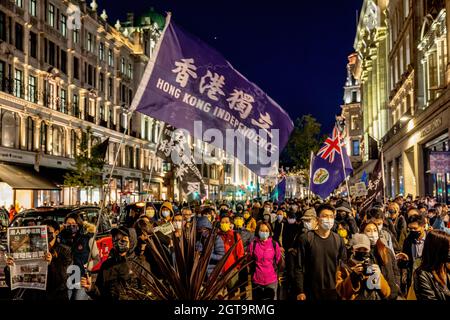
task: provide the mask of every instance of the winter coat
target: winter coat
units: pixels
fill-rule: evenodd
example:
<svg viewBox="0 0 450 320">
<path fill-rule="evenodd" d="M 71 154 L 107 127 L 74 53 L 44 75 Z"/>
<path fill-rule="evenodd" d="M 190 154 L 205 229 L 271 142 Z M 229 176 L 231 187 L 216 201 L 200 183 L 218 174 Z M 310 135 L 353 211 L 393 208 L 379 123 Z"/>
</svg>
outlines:
<svg viewBox="0 0 450 320">
<path fill-rule="evenodd" d="M 224 265 L 223 272 L 227 271 L 231 267 L 241 258 L 245 255 L 244 247 L 243 242 L 239 234 L 234 232 L 232 229 L 227 232 L 219 232 L 218 236 L 223 240 L 225 252 L 226 254 L 231 248 L 236 241 L 238 243 L 234 248 L 233 252 L 229 255 L 227 260 Z"/>
<path fill-rule="evenodd" d="M 447 275 L 447 285 L 446 287 L 436 279 L 438 278 L 433 275 L 433 272 L 426 271 L 419 268 L 415 271 L 414 276 L 414 290 L 418 301 L 419 300 L 433 300 L 450 301 L 450 292 L 449 288 L 450 280 L 450 273 L 447 269 L 446 277 Z"/>
<path fill-rule="evenodd" d="M 45 291 L 32 289 L 26 289 L 22 297 L 23 300 L 42 300 L 57 301 L 55 300 L 63 301 L 68 300 L 67 285 L 67 280 L 68 276 L 67 269 L 72 263 L 72 256 L 70 248 L 57 242 L 54 245 L 49 251 L 52 255 L 52 262 L 48 265 L 47 278 L 47 285 Z M 5 275 L 7 284 L 10 285 L 10 274 L 9 267 L 5 267 Z M 20 288 L 12 292 L 13 299 L 20 292 Z"/>
<path fill-rule="evenodd" d="M 376 300 L 385 299 L 392 294 L 388 283 L 382 273 L 380 278 L 381 284 L 381 289 L 375 289 L 371 290 L 367 288 L 366 281 L 366 275 L 362 278 L 351 271 L 351 267 L 355 265 L 354 261 L 350 259 L 348 264 L 339 266 L 336 275 L 336 290 L 341 298 L 344 300 Z"/>
<path fill-rule="evenodd" d="M 81 276 L 84 276 L 86 272 L 86 268 L 91 267 L 95 265 L 99 262 L 99 253 L 98 248 L 93 237 L 95 232 L 95 225 L 84 222 L 82 229 L 78 231 L 78 232 L 73 239 L 69 235 L 65 236 L 64 231 L 60 235 L 61 243 L 67 246 L 71 249 L 72 254 L 73 264 L 78 266 L 81 272 Z M 91 249 L 92 249 L 91 260 L 88 267 L 88 260 Z"/>
<path fill-rule="evenodd" d="M 447 233 L 448 234 L 450 234 L 450 228 L 448 228 L 446 223 L 445 223 L 441 217 L 436 217 L 436 218 L 432 226 L 434 230 L 441 230 Z"/>
<path fill-rule="evenodd" d="M 274 283 L 278 281 L 277 270 L 277 266 L 280 261 L 281 257 L 281 253 L 280 246 L 271 238 L 265 241 L 261 241 L 259 238 L 255 238 L 248 248 L 247 252 L 250 258 L 253 259 L 255 264 L 254 269 L 254 273 L 252 276 L 252 281 L 257 284 L 265 286 Z M 275 249 L 273 248 L 275 243 Z"/>
<path fill-rule="evenodd" d="M 386 299 L 392 300 L 396 300 L 398 296 L 400 288 L 400 274 L 394 254 L 389 250 L 387 251 L 389 256 L 389 261 L 386 266 L 383 263 L 374 252 L 375 248 L 374 246 L 372 249 L 372 256 L 374 256 L 376 260 L 376 264 L 378 264 L 380 268 L 381 272 L 385 279 L 388 283 L 390 288 L 390 296 Z"/>
<path fill-rule="evenodd" d="M 100 269 L 96 280 L 91 289 L 88 293 L 91 298 L 107 301 L 124 300 L 130 300 L 132 299 L 128 292 L 129 288 L 139 288 L 138 278 L 131 272 L 129 261 L 131 257 L 121 256 L 117 254 L 115 249 L 112 249 L 108 258 L 102 265 Z"/>
<path fill-rule="evenodd" d="M 254 233 L 251 232 L 245 229 L 235 229 L 235 233 L 236 232 L 240 235 L 243 242 L 244 247 L 244 251 L 246 251 L 251 242 L 253 241 L 254 237 Z"/>
<path fill-rule="evenodd" d="M 216 236 L 215 241 L 214 239 L 215 242 L 211 255 L 209 263 L 207 269 L 207 275 L 209 276 L 213 271 L 219 261 L 224 257 L 225 253 L 225 249 L 223 241 L 221 237 L 220 236 Z M 198 240 L 196 244 L 196 250 L 202 253 L 204 244 L 199 240 Z"/>
</svg>

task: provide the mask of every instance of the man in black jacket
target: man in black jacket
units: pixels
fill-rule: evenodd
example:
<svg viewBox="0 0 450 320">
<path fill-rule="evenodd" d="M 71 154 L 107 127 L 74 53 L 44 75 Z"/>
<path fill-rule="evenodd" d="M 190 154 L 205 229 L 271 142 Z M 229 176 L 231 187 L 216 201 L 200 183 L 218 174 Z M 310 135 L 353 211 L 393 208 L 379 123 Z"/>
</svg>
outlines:
<svg viewBox="0 0 450 320">
<path fill-rule="evenodd" d="M 350 236 L 359 232 L 359 230 L 355 219 L 352 214 L 352 209 L 350 205 L 347 201 L 343 200 L 339 200 L 336 205 L 336 220 L 333 229 L 334 232 L 337 232 L 338 225 L 340 222 L 344 222 L 349 226 L 349 230 Z"/>
<path fill-rule="evenodd" d="M 121 300 L 131 300 L 134 298 L 130 293 L 132 288 L 137 289 L 139 285 L 138 279 L 131 271 L 129 263 L 129 259 L 133 256 L 134 247 L 137 242 L 133 243 L 132 230 L 125 227 L 119 227 L 111 231 L 114 247 L 111 251 L 109 257 L 102 265 L 95 283 L 92 283 L 91 277 L 83 277 L 81 280 L 81 285 L 93 299 L 97 299 L 110 301 Z M 131 253 L 130 257 L 127 257 L 127 253 Z"/>
<path fill-rule="evenodd" d="M 68 300 L 67 287 L 68 268 L 72 263 L 72 254 L 70 248 L 57 242 L 57 237 L 60 231 L 60 227 L 59 223 L 53 220 L 46 220 L 41 224 L 47 226 L 48 240 L 48 247 L 49 251 L 44 257 L 48 264 L 47 283 L 46 289 L 45 291 L 33 289 L 25 289 L 25 291 L 18 289 L 12 292 L 12 299 L 35 300 Z M 10 284 L 10 272 L 8 266 L 5 269 L 5 275 L 9 286 Z M 14 264 L 13 258 L 8 258 L 7 265 L 10 266 Z"/>
</svg>

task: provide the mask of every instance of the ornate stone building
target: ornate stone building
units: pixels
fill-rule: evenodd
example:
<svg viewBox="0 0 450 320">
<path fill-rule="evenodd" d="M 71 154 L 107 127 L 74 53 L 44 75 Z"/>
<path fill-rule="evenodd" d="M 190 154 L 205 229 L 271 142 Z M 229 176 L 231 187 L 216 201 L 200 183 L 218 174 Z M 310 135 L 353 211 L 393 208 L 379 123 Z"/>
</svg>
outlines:
<svg viewBox="0 0 450 320">
<path fill-rule="evenodd" d="M 156 165 L 151 187 L 157 199 L 167 193 L 163 185 L 163 169 L 161 161 L 153 156 L 156 140 L 162 123 L 139 114 L 128 117 L 128 109 L 148 59 L 163 26 L 157 24 L 150 18 L 138 27 L 121 27 L 119 22 L 114 28 L 108 23 L 106 11 L 98 16 L 96 2 L 47 0 L 43 1 L 27 0 L 5 1 L 0 2 L 0 130 L 0 159 L 2 167 L 0 174 L 0 205 L 7 205 L 17 201 L 23 207 L 31 207 L 53 202 L 68 204 L 87 201 L 99 202 L 102 193 L 98 188 L 89 194 L 84 190 L 63 187 L 64 180 L 63 175 L 70 167 L 79 149 L 81 136 L 89 126 L 92 132 L 88 142 L 91 146 L 110 137 L 104 177 L 109 172 L 125 128 L 130 126 L 114 175 L 111 193 L 108 200 L 135 200 L 146 187 L 150 165 Z M 70 7 L 80 11 L 80 25 L 72 25 Z M 17 182 L 22 178 L 26 180 L 25 185 Z"/>
</svg>

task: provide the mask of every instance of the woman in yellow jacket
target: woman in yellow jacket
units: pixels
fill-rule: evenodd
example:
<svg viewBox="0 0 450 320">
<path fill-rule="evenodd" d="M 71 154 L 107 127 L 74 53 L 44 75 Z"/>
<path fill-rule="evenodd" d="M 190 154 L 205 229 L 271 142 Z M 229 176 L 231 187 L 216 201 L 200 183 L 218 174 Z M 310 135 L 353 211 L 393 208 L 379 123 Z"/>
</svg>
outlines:
<svg viewBox="0 0 450 320">
<path fill-rule="evenodd" d="M 355 234 L 351 240 L 352 254 L 347 263 L 339 267 L 336 274 L 336 290 L 339 296 L 344 300 L 383 300 L 389 298 L 391 291 L 390 286 L 382 274 L 379 266 L 373 263 L 374 259 L 370 257 L 370 241 L 366 234 Z"/>
<path fill-rule="evenodd" d="M 253 218 L 248 210 L 245 210 L 243 215 L 244 217 L 244 223 L 246 230 L 253 233 L 255 232 L 257 224 L 255 219 Z"/>
</svg>

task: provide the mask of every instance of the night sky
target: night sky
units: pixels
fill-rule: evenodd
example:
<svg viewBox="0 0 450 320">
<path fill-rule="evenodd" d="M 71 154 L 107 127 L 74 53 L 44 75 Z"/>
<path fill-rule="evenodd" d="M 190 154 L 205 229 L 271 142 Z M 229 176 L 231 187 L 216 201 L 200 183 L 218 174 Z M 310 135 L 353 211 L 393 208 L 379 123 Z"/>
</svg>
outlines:
<svg viewBox="0 0 450 320">
<path fill-rule="evenodd" d="M 114 1 L 98 0 L 99 12 L 106 7 L 109 23 L 114 26 L 116 19 L 125 20 L 127 12 L 135 12 L 135 18 L 152 7 L 159 12 L 171 11 L 174 22 L 220 51 L 243 75 L 259 86 L 288 112 L 293 120 L 302 115 L 310 113 L 323 125 L 323 134 L 330 133 L 334 122 L 334 116 L 340 112 L 346 75 L 347 56 L 352 53 L 356 29 L 356 11 L 361 9 L 362 0 L 326 1 L 281 0 L 271 1 L 239 0 L 212 0 L 208 1 L 188 0 L 138 0 Z"/>
</svg>

